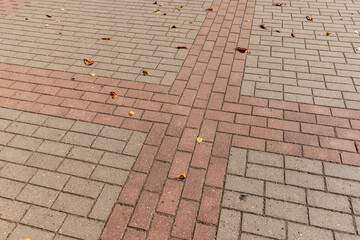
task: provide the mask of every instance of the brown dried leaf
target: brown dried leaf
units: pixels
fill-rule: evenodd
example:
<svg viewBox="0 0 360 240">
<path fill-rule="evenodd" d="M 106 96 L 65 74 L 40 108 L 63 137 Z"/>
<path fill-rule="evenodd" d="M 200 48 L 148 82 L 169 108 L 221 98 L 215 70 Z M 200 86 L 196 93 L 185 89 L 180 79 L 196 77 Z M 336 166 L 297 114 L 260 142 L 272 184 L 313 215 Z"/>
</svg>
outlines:
<svg viewBox="0 0 360 240">
<path fill-rule="evenodd" d="M 154 2 L 152 3 L 154 4 L 158 4 L 158 2 L 156 1 Z"/>
<path fill-rule="evenodd" d="M 84 58 L 84 61 L 85 65 L 90 65 L 94 64 L 94 61 L 91 60 L 87 58 Z"/>
<path fill-rule="evenodd" d="M 274 3 L 275 6 L 279 6 L 288 5 L 286 3 Z"/>
<path fill-rule="evenodd" d="M 118 96 L 115 92 L 111 91 L 110 93 L 113 99 L 117 98 Z"/>
<path fill-rule="evenodd" d="M 163 4 L 159 4 L 159 6 L 163 6 Z"/>
<path fill-rule="evenodd" d="M 234 48 L 234 49 L 242 53 L 244 53 L 249 49 L 245 48 L 238 47 Z"/>
<path fill-rule="evenodd" d="M 327 32 L 327 36 L 331 35 L 333 33 L 331 32 Z"/>
<path fill-rule="evenodd" d="M 291 35 L 294 39 L 295 37 L 295 35 L 292 31 Z"/>
<path fill-rule="evenodd" d="M 32 17 L 28 17 L 24 20 L 30 20 L 31 18 Z"/>
<path fill-rule="evenodd" d="M 166 12 L 162 15 L 167 15 L 167 12 Z"/>
<path fill-rule="evenodd" d="M 143 70 L 143 74 L 146 76 L 149 76 L 149 72 L 147 70 Z"/>
<path fill-rule="evenodd" d="M 104 38 L 100 38 L 100 40 L 111 40 L 111 38 L 109 37 L 102 37 Z"/>
<path fill-rule="evenodd" d="M 48 18 L 52 18 L 52 16 L 48 14 L 46 15 Z"/>
<path fill-rule="evenodd" d="M 283 31 L 281 30 L 276 30 L 276 32 L 281 33 Z"/>
<path fill-rule="evenodd" d="M 310 16 L 306 16 L 306 19 L 310 21 L 313 21 L 313 18 Z"/>
<path fill-rule="evenodd" d="M 261 24 L 260 27 L 264 29 L 266 29 L 268 28 L 264 25 L 266 24 Z"/>
<path fill-rule="evenodd" d="M 156 13 L 160 11 L 161 10 L 157 9 L 153 11 Z"/>
<path fill-rule="evenodd" d="M 170 29 L 174 28 L 178 28 L 177 27 L 176 25 L 172 25 L 170 28 Z"/>
<path fill-rule="evenodd" d="M 175 177 L 177 179 L 185 179 L 186 177 L 186 173 L 185 172 Z"/>
<path fill-rule="evenodd" d="M 206 11 L 214 11 L 214 8 L 207 8 Z"/>
<path fill-rule="evenodd" d="M 185 46 L 177 46 L 178 49 L 189 49 Z"/>
</svg>

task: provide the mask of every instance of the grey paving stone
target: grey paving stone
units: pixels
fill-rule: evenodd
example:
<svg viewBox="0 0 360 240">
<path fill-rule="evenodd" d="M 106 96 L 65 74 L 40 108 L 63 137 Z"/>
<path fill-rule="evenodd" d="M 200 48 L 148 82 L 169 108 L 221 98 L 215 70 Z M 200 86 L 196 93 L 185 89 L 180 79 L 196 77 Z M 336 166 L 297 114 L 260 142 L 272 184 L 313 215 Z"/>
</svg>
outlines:
<svg viewBox="0 0 360 240">
<path fill-rule="evenodd" d="M 71 150 L 67 157 L 76 159 L 93 163 L 98 163 L 103 154 L 103 151 L 101 151 L 84 147 L 74 146 Z"/>
<path fill-rule="evenodd" d="M 3 220 L 4 219 L 16 222 L 20 221 L 20 220 L 23 216 L 29 207 L 29 205 L 27 204 L 16 201 L 9 200 L 4 198 L 0 198 L 0 216 Z"/>
<path fill-rule="evenodd" d="M 107 184 L 102 191 L 94 206 L 91 211 L 89 217 L 103 221 L 106 221 L 110 215 L 117 200 L 119 196 L 121 189 L 121 187 L 109 185 Z"/>
<path fill-rule="evenodd" d="M 105 182 L 108 183 L 120 185 L 124 185 L 125 182 L 129 173 L 129 172 L 119 169 L 112 168 L 99 165 L 98 165 L 94 171 L 91 177 L 91 179 L 92 179 Z"/>
<path fill-rule="evenodd" d="M 40 127 L 33 135 L 33 137 L 35 137 L 50 140 L 56 141 L 60 141 L 63 137 L 65 135 L 66 131 L 58 129 L 45 127 Z"/>
<path fill-rule="evenodd" d="M 228 165 L 227 172 L 230 173 L 237 175 L 243 176 L 245 175 L 246 165 L 246 161 L 247 150 L 238 148 L 231 148 L 230 153 L 229 161 Z"/>
<path fill-rule="evenodd" d="M 87 196 L 85 197 L 97 198 L 102 190 L 104 184 L 99 182 L 81 178 L 75 177 L 71 177 L 64 188 L 63 191 L 80 195 Z"/>
<path fill-rule="evenodd" d="M 65 130 L 69 130 L 75 122 L 74 120 L 58 118 L 56 117 L 50 117 L 45 121 L 44 126 L 45 126 L 53 128 L 56 128 Z"/>
<path fill-rule="evenodd" d="M 222 206 L 245 212 L 251 212 L 257 214 L 263 214 L 264 205 L 264 201 L 263 197 L 260 197 L 246 194 L 242 193 L 229 191 L 225 190 L 224 192 Z"/>
<path fill-rule="evenodd" d="M 2 132 L 0 132 L 0 145 L 4 145 L 4 146 L 6 145 L 12 140 L 15 135 L 10 133 Z"/>
<path fill-rule="evenodd" d="M 35 151 L 40 145 L 43 141 L 43 140 L 25 136 L 17 135 L 8 143 L 8 146 L 19 148 L 27 150 Z"/>
<path fill-rule="evenodd" d="M 22 201 L 32 204 L 34 204 L 46 207 L 50 207 L 54 202 L 58 195 L 58 191 L 53 190 L 45 188 L 32 185 L 26 185 L 24 189 L 21 192 L 16 199 Z"/>
<path fill-rule="evenodd" d="M 74 125 L 71 128 L 72 132 L 73 131 L 90 134 L 94 135 L 98 135 L 103 128 L 103 126 L 98 124 L 88 123 L 86 122 L 76 121 Z"/>
<path fill-rule="evenodd" d="M 16 120 L 16 121 L 28 123 L 33 124 L 39 125 L 43 124 L 48 117 L 48 116 L 32 113 L 27 112 L 23 112 Z"/>
<path fill-rule="evenodd" d="M 333 239 L 332 232 L 329 230 L 322 229 L 311 226 L 305 225 L 289 222 L 288 225 L 288 239 L 291 240 L 326 240 Z"/>
<path fill-rule="evenodd" d="M 33 153 L 30 158 L 26 161 L 26 165 L 39 168 L 51 170 L 56 170 L 63 160 L 63 158 L 40 153 Z"/>
<path fill-rule="evenodd" d="M 113 139 L 110 139 L 101 137 L 97 137 L 91 147 L 97 149 L 108 151 L 116 152 L 121 153 L 123 150 L 126 144 L 125 142 Z"/>
<path fill-rule="evenodd" d="M 117 154 L 106 152 L 102 157 L 100 161 L 100 164 L 117 168 L 121 168 L 127 170 L 131 170 L 132 167 L 136 159 L 133 157 L 121 154 Z"/>
<path fill-rule="evenodd" d="M 316 161 L 304 158 L 295 157 L 291 156 L 285 156 L 285 168 L 295 170 L 302 171 L 319 174 L 322 174 L 323 170 L 322 169 L 322 164 L 320 161 Z"/>
<path fill-rule="evenodd" d="M 101 233 L 104 226 L 104 223 L 97 221 L 75 216 L 73 216 L 69 215 L 62 226 L 59 231 L 59 233 L 65 234 L 69 236 L 71 236 L 82 239 L 96 240 L 99 239 Z"/>
<path fill-rule="evenodd" d="M 35 206 L 31 206 L 29 210 L 28 210 L 23 218 L 22 217 L 21 223 L 28 225 L 37 227 L 43 229 L 55 232 L 59 229 L 66 217 L 66 214 L 61 212 L 55 211 L 45 208 Z"/>
<path fill-rule="evenodd" d="M 351 233 L 355 233 L 352 217 L 350 214 L 345 214 L 341 213 L 333 212 L 326 210 L 319 209 L 313 208 L 309 208 L 309 212 L 310 224 L 316 226 L 333 229 L 336 230 L 343 231 Z"/>
<path fill-rule="evenodd" d="M 16 164 L 11 163 L 7 163 L 0 171 L 0 177 L 4 177 L 10 179 L 26 182 L 29 181 L 36 172 L 37 170 L 34 168 Z"/>
<path fill-rule="evenodd" d="M 5 148 L 1 150 L 0 155 L 0 159 L 3 160 L 21 164 L 25 163 L 29 158 L 31 156 L 31 152 L 14 148 L 9 147 L 5 147 Z"/>
<path fill-rule="evenodd" d="M 265 166 L 254 164 L 247 164 L 247 169 L 246 176 L 254 178 L 282 183 L 284 182 L 284 170 L 279 168 L 276 168 Z"/>
<path fill-rule="evenodd" d="M 60 194 L 56 200 L 52 207 L 53 209 L 73 214 L 82 216 L 86 216 L 90 213 L 91 209 L 94 204 L 94 200 L 90 199 L 91 198 L 81 197 L 76 195 L 65 193 L 60 193 Z"/>
<path fill-rule="evenodd" d="M 124 141 L 128 141 L 130 137 L 133 132 L 133 131 L 113 127 L 105 126 L 102 130 L 99 135 L 108 138 L 112 138 Z"/>
<path fill-rule="evenodd" d="M 0 178 L 0 196 L 3 197 L 11 199 L 14 199 L 21 191 L 25 185 L 24 183 L 16 182 L 18 181 L 9 180 L 4 178 Z"/>
<path fill-rule="evenodd" d="M 325 188 L 324 178 L 320 176 L 316 175 L 313 175 L 306 173 L 287 170 L 285 172 L 285 183 L 292 185 L 313 189 L 324 190 Z"/>
<path fill-rule="evenodd" d="M 126 154 L 133 156 L 138 156 L 139 153 L 145 141 L 147 134 L 139 132 L 134 132 L 127 143 L 125 149 L 124 147 L 123 153 Z"/>
<path fill-rule="evenodd" d="M 348 197 L 329 193 L 317 191 L 309 190 L 307 193 L 307 198 L 309 206 L 324 208 L 331 210 L 339 211 L 344 212 L 351 213 L 350 204 Z"/>
<path fill-rule="evenodd" d="M 26 135 L 31 136 L 39 127 L 35 125 L 27 124 L 28 123 L 12 122 L 9 127 L 6 128 L 6 131 L 9 132 L 13 133 Z"/>
<path fill-rule="evenodd" d="M 237 211 L 225 209 L 223 208 L 221 211 L 220 217 L 219 226 L 216 238 L 220 240 L 231 239 L 237 239 L 239 235 L 240 231 L 241 217 L 241 213 Z"/>
<path fill-rule="evenodd" d="M 307 210 L 306 206 L 297 204 L 279 201 L 276 200 L 266 199 L 265 204 L 265 215 L 294 221 L 302 223 L 308 223 L 308 217 Z"/>
<path fill-rule="evenodd" d="M 32 178 L 30 182 L 31 183 L 33 184 L 55 189 L 56 190 L 61 190 L 69 179 L 69 176 L 62 174 L 45 170 L 38 170 L 34 176 Z"/>
<path fill-rule="evenodd" d="M 306 204 L 306 198 L 305 189 L 297 187 L 286 185 L 269 182 L 266 182 L 266 186 L 265 195 L 267 197 L 273 198 L 285 201 L 294 202 L 304 204 Z"/>
<path fill-rule="evenodd" d="M 10 240 L 27 239 L 25 238 L 38 239 L 49 240 L 53 239 L 54 235 L 55 234 L 45 231 L 44 231 L 34 228 L 27 226 L 22 225 L 18 225 L 15 229 L 10 235 L 8 239 Z"/>
<path fill-rule="evenodd" d="M 90 176 L 94 170 L 96 165 L 94 164 L 84 162 L 80 161 L 77 161 L 69 159 L 65 159 L 61 164 L 57 170 L 57 171 L 68 174 L 86 178 L 90 177 Z"/>
<path fill-rule="evenodd" d="M 263 195 L 264 193 L 264 182 L 260 180 L 245 178 L 244 177 L 228 175 L 226 179 L 225 185 L 225 189 L 233 190 L 236 191 L 241 192 L 258 195 Z"/>
<path fill-rule="evenodd" d="M 247 232 L 279 239 L 286 239 L 285 232 L 285 221 L 283 221 L 271 218 L 256 215 L 245 213 L 243 214 L 242 223 L 242 231 L 246 231 Z"/>
<path fill-rule="evenodd" d="M 65 143 L 76 145 L 84 146 L 89 148 L 94 141 L 96 137 L 95 136 L 81 133 L 71 132 L 67 132 L 65 136 L 63 137 L 61 141 Z"/>
<path fill-rule="evenodd" d="M 1 231 L 0 232 L 0 239 L 7 239 L 7 238 L 13 230 L 15 228 L 16 224 L 11 222 L 3 221 L 5 220 L 0 220 L 0 224 L 2 227 Z"/>
</svg>

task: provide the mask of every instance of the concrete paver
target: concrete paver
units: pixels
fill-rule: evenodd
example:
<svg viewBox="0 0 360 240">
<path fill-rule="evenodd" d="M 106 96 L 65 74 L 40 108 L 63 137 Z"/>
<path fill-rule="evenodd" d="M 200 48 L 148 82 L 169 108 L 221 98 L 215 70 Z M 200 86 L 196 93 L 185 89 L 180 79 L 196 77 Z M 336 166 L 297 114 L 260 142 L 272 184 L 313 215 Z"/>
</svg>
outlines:
<svg viewBox="0 0 360 240">
<path fill-rule="evenodd" d="M 233 0 L 174 1 L 170 2 L 89 1 L 85 2 L 51 1 L 19 1 L 0 5 L 0 198 L 0 233 L 0 239 L 240 239 L 244 240 L 293 239 L 359 239 L 360 200 L 359 183 L 360 112 L 358 108 L 357 47 L 357 2 L 332 0 L 325 2 L 285 1 L 286 5 L 276 6 L 273 1 Z M 84 56 L 96 62 L 90 66 L 84 66 Z M 235 51 L 235 47 L 249 48 L 248 52 Z M 182 173 L 186 174 L 186 179 L 175 179 Z M 150 72 L 149 77 L 142 74 L 144 68 Z M 306 20 L 307 15 L 313 16 L 313 21 Z M 189 49 L 176 49 L 181 44 Z M 103 36 L 112 40 L 99 40 Z M 111 91 L 118 95 L 112 99 Z M 267 29 L 259 27 L 263 22 Z"/>
</svg>

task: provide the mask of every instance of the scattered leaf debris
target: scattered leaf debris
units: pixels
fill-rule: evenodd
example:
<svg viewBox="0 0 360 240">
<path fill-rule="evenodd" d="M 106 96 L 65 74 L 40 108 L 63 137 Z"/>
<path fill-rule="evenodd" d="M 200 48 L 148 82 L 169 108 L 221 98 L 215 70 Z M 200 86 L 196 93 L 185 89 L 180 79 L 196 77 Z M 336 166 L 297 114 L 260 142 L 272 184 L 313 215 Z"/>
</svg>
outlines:
<svg viewBox="0 0 360 240">
<path fill-rule="evenodd" d="M 295 35 L 292 31 L 291 35 L 294 39 L 295 37 Z"/>
<path fill-rule="evenodd" d="M 286 3 L 274 3 L 275 6 L 279 6 L 288 5 Z"/>
<path fill-rule="evenodd" d="M 198 144 L 199 142 L 200 144 L 203 140 L 203 138 L 199 137 L 197 139 Z"/>
<path fill-rule="evenodd" d="M 189 49 L 185 46 L 177 46 L 178 49 Z"/>
<path fill-rule="evenodd" d="M 56 20 L 55 22 L 60 22 L 60 20 Z"/>
<path fill-rule="evenodd" d="M 355 34 L 360 34 L 360 31 L 354 31 Z"/>
<path fill-rule="evenodd" d="M 65 9 L 64 8 L 60 8 L 60 11 L 64 11 Z"/>
<path fill-rule="evenodd" d="M 177 27 L 176 25 L 172 25 L 170 28 L 170 29 L 174 28 L 178 28 Z"/>
<path fill-rule="evenodd" d="M 90 74 L 92 77 L 96 76 L 96 73 L 92 73 Z"/>
<path fill-rule="evenodd" d="M 163 6 L 163 4 L 159 4 L 159 6 Z"/>
<path fill-rule="evenodd" d="M 143 74 L 146 76 L 149 76 L 149 72 L 147 70 L 143 70 Z"/>
<path fill-rule="evenodd" d="M 214 8 L 207 8 L 206 11 L 214 11 Z"/>
<path fill-rule="evenodd" d="M 104 38 L 100 38 L 100 40 L 111 40 L 111 38 L 109 37 L 102 37 Z"/>
<path fill-rule="evenodd" d="M 268 28 L 264 25 L 266 24 L 261 24 L 260 27 L 264 29 L 266 29 Z"/>
<path fill-rule="evenodd" d="M 360 49 L 360 47 L 358 47 L 354 50 L 359 51 Z"/>
<path fill-rule="evenodd" d="M 310 21 L 313 21 L 313 18 L 310 16 L 306 16 L 306 19 Z"/>
<path fill-rule="evenodd" d="M 175 177 L 177 179 L 185 179 L 186 177 L 186 173 L 185 172 Z"/>
<path fill-rule="evenodd" d="M 326 35 L 328 36 L 332 34 L 332 32 L 327 32 Z"/>
<path fill-rule="evenodd" d="M 154 2 L 152 3 L 154 4 L 158 4 L 158 2 L 156 1 Z"/>
<path fill-rule="evenodd" d="M 233 49 L 242 53 L 245 53 L 248 49 L 247 48 L 237 47 Z"/>
<path fill-rule="evenodd" d="M 157 9 L 153 11 L 156 13 L 160 11 L 161 10 Z"/>
<path fill-rule="evenodd" d="M 25 20 L 30 20 L 31 18 L 32 17 L 29 17 L 25 18 Z"/>
<path fill-rule="evenodd" d="M 134 111 L 130 111 L 129 114 L 131 116 L 135 115 L 135 112 Z"/>
<path fill-rule="evenodd" d="M 117 98 L 118 96 L 115 92 L 111 91 L 110 93 L 113 99 Z"/>
<path fill-rule="evenodd" d="M 87 58 L 84 58 L 84 61 L 85 65 L 93 65 L 94 63 L 95 62 Z"/>
<path fill-rule="evenodd" d="M 45 15 L 49 18 L 52 18 L 52 15 L 47 14 Z"/>
<path fill-rule="evenodd" d="M 49 25 L 50 24 L 45 24 L 45 27 L 48 27 Z"/>
<path fill-rule="evenodd" d="M 167 12 L 166 12 L 162 15 L 167 15 Z"/>
<path fill-rule="evenodd" d="M 276 30 L 276 32 L 281 33 L 283 31 L 281 30 Z"/>
</svg>

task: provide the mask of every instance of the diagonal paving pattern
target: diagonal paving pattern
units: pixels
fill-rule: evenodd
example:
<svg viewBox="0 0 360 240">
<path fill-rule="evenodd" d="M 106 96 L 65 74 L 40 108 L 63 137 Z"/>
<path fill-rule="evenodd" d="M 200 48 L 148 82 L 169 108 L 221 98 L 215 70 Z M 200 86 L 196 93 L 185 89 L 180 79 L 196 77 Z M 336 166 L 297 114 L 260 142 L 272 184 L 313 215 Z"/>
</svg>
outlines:
<svg viewBox="0 0 360 240">
<path fill-rule="evenodd" d="M 272 0 L 257 0 L 249 45 L 251 53 L 247 58 L 246 66 L 241 94 L 249 96 L 328 106 L 355 109 L 360 109 L 359 101 L 360 97 L 360 85 L 359 76 L 360 52 L 355 50 L 360 46 L 360 35 L 354 31 L 360 31 L 359 24 L 359 13 L 360 3 L 352 1 L 280 1 L 288 5 L 280 6 L 274 6 Z M 312 16 L 314 21 L 307 21 L 306 16 Z M 261 29 L 259 24 L 265 24 L 268 29 Z M 291 37 L 291 33 L 295 33 L 295 37 Z M 326 34 L 332 32 L 330 36 Z"/>
<path fill-rule="evenodd" d="M 60 239 L 62 235 L 83 239 L 98 239 L 119 195 L 133 165 L 143 145 L 147 134 L 133 131 L 90 123 L 0 108 L 0 239 L 55 239 Z"/>
<path fill-rule="evenodd" d="M 190 48 L 206 15 L 205 9 L 210 6 L 212 0 L 202 0 L 194 2 L 186 0 L 171 2 L 166 2 L 161 6 L 145 0 L 137 1 L 63 1 L 48 0 L 44 1 L 35 1 L 12 14 L 0 20 L 0 27 L 4 33 L 0 39 L 0 62 L 61 71 L 86 74 L 95 73 L 99 76 L 108 77 L 125 80 L 136 81 L 168 85 L 172 85 L 188 52 L 186 49 L 176 49 L 177 46 L 184 45 Z M 85 66 L 83 58 L 88 58 L 96 62 L 91 66 Z M 145 68 L 151 75 L 147 77 L 141 74 Z M 99 40 L 104 37 L 110 37 L 111 41 Z M 154 13 L 155 9 L 160 9 L 159 15 Z M 26 22 L 27 16 L 32 18 Z M 170 29 L 174 24 L 178 27 Z M 47 13 L 53 18 L 47 18 Z M 175 7 L 179 7 L 180 11 Z M 167 15 L 163 15 L 166 11 Z"/>
</svg>

